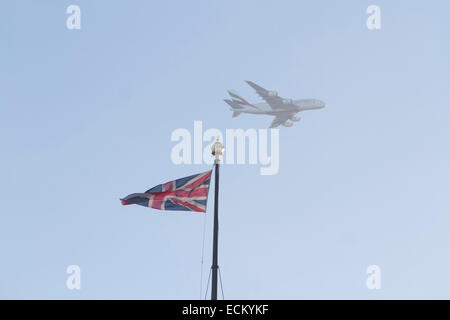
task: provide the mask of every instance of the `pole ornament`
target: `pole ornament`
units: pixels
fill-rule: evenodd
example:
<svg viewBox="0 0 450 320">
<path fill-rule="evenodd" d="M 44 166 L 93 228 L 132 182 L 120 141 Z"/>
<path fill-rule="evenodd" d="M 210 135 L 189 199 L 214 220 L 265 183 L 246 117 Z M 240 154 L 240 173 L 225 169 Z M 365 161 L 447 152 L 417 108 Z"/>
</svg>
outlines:
<svg viewBox="0 0 450 320">
<path fill-rule="evenodd" d="M 217 138 L 215 143 L 211 146 L 212 155 L 215 156 L 215 162 L 218 163 L 220 162 L 220 156 L 223 154 L 224 150 L 224 146 L 220 143 L 219 138 Z"/>
</svg>

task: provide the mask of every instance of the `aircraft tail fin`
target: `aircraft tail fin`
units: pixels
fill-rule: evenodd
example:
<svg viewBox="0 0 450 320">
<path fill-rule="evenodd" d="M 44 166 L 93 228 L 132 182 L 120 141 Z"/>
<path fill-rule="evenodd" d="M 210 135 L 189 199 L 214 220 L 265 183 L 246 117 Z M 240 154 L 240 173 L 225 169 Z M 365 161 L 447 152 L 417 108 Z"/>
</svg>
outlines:
<svg viewBox="0 0 450 320">
<path fill-rule="evenodd" d="M 234 101 L 238 101 L 242 103 L 246 103 L 246 100 L 241 97 L 235 90 L 228 90 L 228 93 L 230 96 Z"/>
</svg>

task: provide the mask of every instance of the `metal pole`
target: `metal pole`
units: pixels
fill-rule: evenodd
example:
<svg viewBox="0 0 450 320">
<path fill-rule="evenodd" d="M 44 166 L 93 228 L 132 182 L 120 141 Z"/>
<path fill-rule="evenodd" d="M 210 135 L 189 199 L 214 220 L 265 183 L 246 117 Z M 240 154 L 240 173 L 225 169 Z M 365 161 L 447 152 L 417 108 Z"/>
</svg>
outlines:
<svg viewBox="0 0 450 320">
<path fill-rule="evenodd" d="M 218 274 L 218 228 L 219 230 L 218 223 L 218 204 L 219 182 L 219 163 L 216 159 L 215 168 L 215 192 L 214 215 L 213 239 L 213 250 L 212 273 L 211 300 L 217 300 L 217 296 Z"/>
<path fill-rule="evenodd" d="M 213 238 L 213 257 L 211 269 L 212 269 L 211 299 L 212 300 L 217 300 L 218 274 L 218 232 L 219 228 L 218 221 L 218 206 L 219 184 L 219 171 L 220 157 L 222 154 L 224 149 L 218 138 L 212 147 L 212 153 L 215 157 L 215 192 L 214 215 Z"/>
</svg>

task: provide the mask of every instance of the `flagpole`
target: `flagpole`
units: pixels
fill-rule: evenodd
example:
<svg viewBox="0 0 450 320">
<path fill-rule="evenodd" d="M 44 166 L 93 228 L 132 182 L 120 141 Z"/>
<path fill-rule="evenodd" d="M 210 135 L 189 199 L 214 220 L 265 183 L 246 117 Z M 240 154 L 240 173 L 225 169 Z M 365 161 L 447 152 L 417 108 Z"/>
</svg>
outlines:
<svg viewBox="0 0 450 320">
<path fill-rule="evenodd" d="M 222 154 L 224 149 L 218 138 L 212 147 L 212 153 L 215 157 L 215 184 L 214 215 L 213 238 L 213 256 L 211 269 L 212 269 L 211 299 L 212 300 L 217 300 L 218 273 L 218 232 L 219 228 L 218 221 L 218 205 L 219 183 L 219 175 L 220 157 Z"/>
</svg>

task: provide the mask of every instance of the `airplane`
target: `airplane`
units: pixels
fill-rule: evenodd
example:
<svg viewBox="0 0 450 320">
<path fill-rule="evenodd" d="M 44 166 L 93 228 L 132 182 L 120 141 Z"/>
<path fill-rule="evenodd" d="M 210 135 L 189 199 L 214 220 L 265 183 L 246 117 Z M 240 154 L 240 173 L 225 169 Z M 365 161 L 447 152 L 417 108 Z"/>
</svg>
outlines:
<svg viewBox="0 0 450 320">
<path fill-rule="evenodd" d="M 241 113 L 275 115 L 275 119 L 271 123 L 270 128 L 274 128 L 280 125 L 287 127 L 292 127 L 294 122 L 300 121 L 300 117 L 296 116 L 298 112 L 323 108 L 327 105 L 323 101 L 315 99 L 299 99 L 301 100 L 285 99 L 280 97 L 276 91 L 270 91 L 265 89 L 251 81 L 246 81 L 246 83 L 256 90 L 256 92 L 266 103 L 251 104 L 243 98 L 234 90 L 228 90 L 231 99 L 223 99 L 232 109 L 233 113 L 232 117 L 238 117 Z"/>
</svg>

